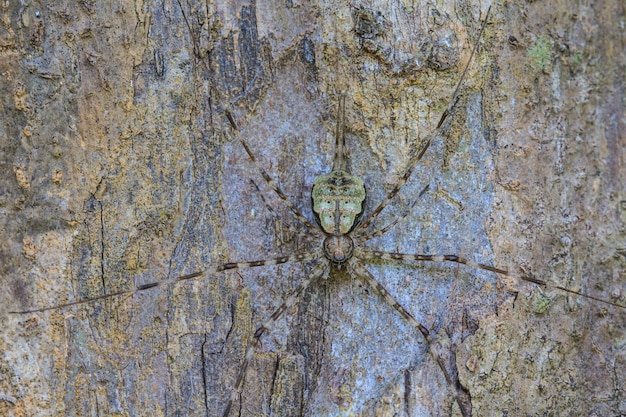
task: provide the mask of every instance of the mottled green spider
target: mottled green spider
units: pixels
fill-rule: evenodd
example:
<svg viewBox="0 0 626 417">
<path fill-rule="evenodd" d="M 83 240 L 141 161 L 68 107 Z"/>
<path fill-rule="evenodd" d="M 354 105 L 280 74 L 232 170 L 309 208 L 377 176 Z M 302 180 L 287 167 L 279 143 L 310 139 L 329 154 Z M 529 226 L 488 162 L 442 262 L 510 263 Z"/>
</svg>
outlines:
<svg viewBox="0 0 626 417">
<path fill-rule="evenodd" d="M 375 251 L 363 246 L 366 242 L 387 232 L 408 214 L 412 206 L 429 187 L 424 188 L 405 212 L 390 224 L 378 230 L 369 231 L 369 226 L 395 197 L 409 178 L 451 112 L 458 99 L 457 95 L 476 48 L 476 43 L 447 108 L 440 118 L 436 128 L 426 139 L 423 145 L 410 159 L 400 179 L 377 207 L 364 218 L 366 189 L 363 179 L 350 173 L 346 165 L 345 126 L 345 95 L 340 98 L 338 107 L 334 162 L 330 172 L 315 179 L 313 183 L 311 197 L 315 223 L 305 217 L 261 166 L 247 143 L 237 134 L 239 140 L 258 171 L 269 186 L 313 236 L 319 238 L 319 245 L 310 251 L 270 259 L 242 262 L 230 262 L 209 267 L 204 270 L 158 282 L 140 285 L 132 289 L 48 307 L 16 312 L 21 314 L 46 311 L 123 295 L 130 295 L 153 288 L 198 278 L 227 270 L 311 261 L 312 265 L 309 273 L 273 313 L 259 326 L 249 344 L 230 397 L 227 401 L 223 415 L 228 416 L 241 390 L 248 368 L 262 336 L 271 329 L 286 310 L 300 302 L 306 290 L 322 278 L 326 279 L 334 270 L 345 269 L 350 277 L 360 280 L 374 290 L 408 322 L 421 333 L 428 344 L 429 350 L 438 364 L 464 416 L 471 416 L 471 405 L 463 399 L 464 393 L 446 367 L 428 329 L 423 325 L 382 286 L 364 265 L 369 262 L 379 260 L 402 262 L 452 262 L 549 287 L 586 297 L 621 308 L 624 306 L 551 284 L 526 274 L 513 274 L 506 270 L 468 260 L 456 255 L 428 255 Z M 236 122 L 229 111 L 224 113 L 236 135 L 238 130 Z M 480 31 L 479 40 L 485 27 L 489 14 L 489 10 Z"/>
</svg>

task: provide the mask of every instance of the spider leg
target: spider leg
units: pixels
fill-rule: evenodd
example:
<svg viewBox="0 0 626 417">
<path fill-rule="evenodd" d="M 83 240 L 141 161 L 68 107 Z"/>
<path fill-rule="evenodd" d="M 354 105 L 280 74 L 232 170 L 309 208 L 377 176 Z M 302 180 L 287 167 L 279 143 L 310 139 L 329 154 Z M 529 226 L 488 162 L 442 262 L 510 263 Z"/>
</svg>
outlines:
<svg viewBox="0 0 626 417">
<path fill-rule="evenodd" d="M 270 259 L 245 262 L 230 262 L 214 266 L 201 271 L 156 282 L 139 285 L 130 290 L 124 290 L 98 296 L 60 304 L 52 306 L 20 311 L 11 311 L 10 314 L 24 314 L 64 308 L 72 306 L 125 295 L 130 296 L 142 291 L 157 287 L 164 287 L 179 282 L 198 278 L 207 275 L 231 269 L 242 269 L 260 266 L 275 265 L 293 262 L 304 262 L 316 259 L 322 256 L 321 251 L 317 250 L 315 251 L 307 252 L 274 258 Z"/>
<path fill-rule="evenodd" d="M 393 188 L 376 208 L 371 212 L 367 218 L 355 227 L 354 231 L 361 230 L 365 230 L 378 216 L 386 206 L 390 203 L 410 177 L 414 169 L 422 158 L 429 146 L 433 137 L 437 131 L 430 134 L 426 142 L 422 147 L 416 156 L 413 157 L 409 162 L 408 166 L 403 175 Z"/>
<path fill-rule="evenodd" d="M 443 373 L 447 383 L 451 387 L 455 390 L 454 397 L 464 417 L 471 417 L 471 404 L 466 404 L 462 399 L 463 393 L 457 384 L 450 375 L 441 356 L 437 351 L 435 341 L 431 336 L 427 328 L 423 325 L 390 294 L 382 284 L 357 260 L 356 256 L 349 261 L 350 272 L 352 272 L 367 285 L 380 294 L 386 302 L 392 306 L 397 311 L 412 325 L 422 334 L 428 345 L 429 351 L 437 363 Z"/>
<path fill-rule="evenodd" d="M 504 275 L 510 275 L 508 271 L 488 265 L 474 262 L 462 257 L 455 255 L 435 255 L 409 254 L 371 250 L 358 247 L 360 248 L 355 248 L 357 257 L 366 260 L 379 260 L 402 261 L 420 261 L 443 262 L 454 262 L 460 264 L 464 264 L 472 267 L 490 271 Z"/>
<path fill-rule="evenodd" d="M 302 213 L 288 198 L 281 189 L 258 162 L 255 156 L 246 142 L 238 135 L 239 131 L 238 127 L 230 111 L 225 109 L 225 114 L 233 130 L 237 133 L 237 137 L 257 170 L 270 187 L 294 214 L 309 230 L 317 235 L 321 235 L 319 229 L 305 217 Z M 207 64 L 200 56 L 200 49 L 198 43 L 197 37 L 192 30 L 180 0 L 178 2 L 185 22 L 191 35 L 194 46 L 194 53 L 210 75 L 212 72 Z M 215 88 L 215 93 L 220 96 L 219 89 Z"/>
<path fill-rule="evenodd" d="M 295 290 L 291 294 L 255 332 L 253 337 L 248 345 L 236 382 L 223 415 L 224 417 L 228 417 L 231 409 L 243 384 L 248 366 L 253 357 L 259 342 L 260 338 L 267 330 L 271 330 L 275 323 L 287 309 L 298 303 L 301 299 L 305 290 L 321 277 L 329 273 L 329 262 L 323 259 L 322 262 L 317 263 L 307 278 L 301 282 Z"/>
<path fill-rule="evenodd" d="M 407 262 L 415 261 L 442 262 L 452 262 L 466 265 L 470 267 L 490 271 L 506 277 L 513 280 L 519 280 L 533 283 L 539 286 L 560 290 L 575 295 L 591 299 L 614 307 L 626 309 L 626 306 L 615 302 L 590 295 L 555 284 L 550 283 L 542 279 L 536 278 L 529 274 L 515 274 L 507 270 L 484 264 L 471 261 L 465 258 L 455 255 L 433 255 L 411 254 L 370 250 L 359 247 L 355 249 L 355 255 L 364 260 L 383 260 Z"/>
<path fill-rule="evenodd" d="M 403 210 L 403 212 L 396 219 L 386 226 L 376 231 L 362 235 L 354 239 L 355 243 L 359 244 L 379 236 L 385 233 L 392 228 L 398 223 L 408 216 L 416 204 L 420 197 L 427 192 L 430 186 L 428 184 L 419 194 L 417 198 L 413 200 L 413 202 Z"/>
<path fill-rule="evenodd" d="M 306 218 L 302 213 L 288 198 L 281 189 L 274 181 L 261 165 L 245 140 L 241 138 L 239 134 L 236 134 L 237 137 L 240 142 L 259 173 L 270 187 L 299 220 L 313 233 L 319 236 L 321 233 L 318 227 L 317 227 Z M 230 124 L 235 132 L 240 133 L 232 115 L 229 110 L 225 110 L 225 113 Z"/>
<path fill-rule="evenodd" d="M 383 200 L 366 219 L 355 227 L 355 231 L 360 229 L 364 230 L 370 225 L 397 194 L 410 177 L 417 164 L 422 158 L 429 146 L 432 140 L 436 135 L 458 101 L 458 92 L 467 72 L 487 22 L 490 13 L 491 7 L 489 7 L 479 33 L 478 38 L 473 48 L 468 61 L 454 91 L 448 107 L 443 113 L 434 131 L 430 133 L 425 143 L 417 154 L 411 158 L 403 175 Z"/>
</svg>

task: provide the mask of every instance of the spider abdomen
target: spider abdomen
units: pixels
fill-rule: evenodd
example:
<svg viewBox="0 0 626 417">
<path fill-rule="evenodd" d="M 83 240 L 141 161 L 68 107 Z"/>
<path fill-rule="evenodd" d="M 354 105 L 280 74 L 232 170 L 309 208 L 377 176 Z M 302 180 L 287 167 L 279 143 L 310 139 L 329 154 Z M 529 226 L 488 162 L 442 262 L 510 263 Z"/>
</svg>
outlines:
<svg viewBox="0 0 626 417">
<path fill-rule="evenodd" d="M 335 170 L 330 173 L 316 178 L 313 185 L 312 192 L 313 211 L 322 230 L 326 233 L 332 235 L 343 235 L 349 233 L 354 227 L 363 212 L 366 192 L 363 180 L 342 170 Z"/>
</svg>

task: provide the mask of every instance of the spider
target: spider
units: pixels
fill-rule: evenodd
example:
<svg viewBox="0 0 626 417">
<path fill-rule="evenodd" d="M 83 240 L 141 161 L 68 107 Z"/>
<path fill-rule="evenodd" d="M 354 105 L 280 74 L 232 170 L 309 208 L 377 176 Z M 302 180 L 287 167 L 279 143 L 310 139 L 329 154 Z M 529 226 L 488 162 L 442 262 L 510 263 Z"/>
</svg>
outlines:
<svg viewBox="0 0 626 417">
<path fill-rule="evenodd" d="M 224 412 L 225 417 L 229 414 L 244 381 L 247 369 L 262 336 L 272 329 L 277 321 L 286 310 L 300 302 L 307 289 L 336 270 L 345 270 L 353 278 L 361 281 L 374 290 L 408 322 L 422 334 L 427 343 L 464 415 L 470 415 L 471 411 L 463 400 L 463 393 L 446 367 L 436 347 L 435 340 L 427 328 L 423 325 L 377 281 L 364 265 L 368 262 L 379 260 L 406 263 L 427 261 L 456 263 L 506 276 L 513 277 L 576 294 L 580 293 L 562 287 L 550 285 L 546 282 L 525 274 L 517 275 L 505 270 L 481 263 L 477 263 L 456 255 L 425 255 L 369 250 L 364 244 L 368 241 L 387 232 L 402 220 L 428 187 L 424 188 L 404 213 L 389 225 L 374 231 L 367 230 L 387 205 L 391 203 L 429 147 L 430 143 L 449 115 L 457 100 L 457 94 L 464 77 L 461 77 L 450 104 L 439 120 L 436 129 L 411 159 L 400 180 L 372 212 L 365 215 L 365 204 L 366 188 L 363 180 L 349 172 L 346 163 L 346 151 L 344 131 L 345 97 L 341 97 L 337 114 L 336 148 L 333 166 L 330 173 L 319 177 L 313 182 L 312 199 L 315 223 L 306 218 L 261 166 L 247 143 L 242 139 L 241 144 L 266 182 L 311 234 L 319 238 L 320 246 L 312 251 L 274 258 L 249 262 L 231 262 L 215 266 L 205 270 L 163 281 L 140 285 L 131 290 L 109 293 L 101 296 L 46 308 L 25 311 L 20 313 L 43 311 L 123 295 L 132 295 L 138 292 L 227 270 L 283 264 L 291 262 L 313 262 L 310 272 L 267 320 L 258 327 L 248 347 L 234 387 Z M 225 115 L 236 133 L 238 129 L 233 116 L 228 110 Z M 591 297 L 602 302 L 606 301 Z"/>
</svg>

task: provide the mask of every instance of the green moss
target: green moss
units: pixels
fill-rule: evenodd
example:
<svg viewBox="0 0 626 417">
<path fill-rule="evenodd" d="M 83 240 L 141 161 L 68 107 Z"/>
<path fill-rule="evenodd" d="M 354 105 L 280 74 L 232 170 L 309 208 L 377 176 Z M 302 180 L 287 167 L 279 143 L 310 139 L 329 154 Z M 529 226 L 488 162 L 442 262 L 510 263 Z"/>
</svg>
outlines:
<svg viewBox="0 0 626 417">
<path fill-rule="evenodd" d="M 533 309 L 534 313 L 539 314 L 541 314 L 545 312 L 548 308 L 551 302 L 551 300 L 547 297 L 543 295 L 540 295 L 534 302 Z"/>
<path fill-rule="evenodd" d="M 551 62 L 552 54 L 552 42 L 548 38 L 544 37 L 538 37 L 534 45 L 528 49 L 528 55 L 531 63 L 533 67 L 543 72 Z"/>
</svg>

